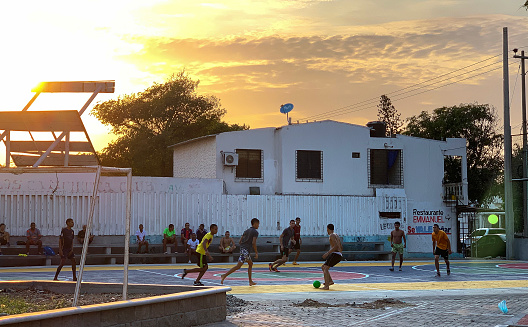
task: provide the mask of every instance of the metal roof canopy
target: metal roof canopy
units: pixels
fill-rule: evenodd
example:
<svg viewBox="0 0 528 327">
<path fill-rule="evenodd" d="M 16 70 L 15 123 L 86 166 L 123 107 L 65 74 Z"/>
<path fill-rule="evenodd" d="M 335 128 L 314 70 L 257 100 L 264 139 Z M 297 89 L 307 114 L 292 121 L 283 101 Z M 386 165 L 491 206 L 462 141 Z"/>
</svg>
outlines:
<svg viewBox="0 0 528 327">
<path fill-rule="evenodd" d="M 115 81 L 110 80 L 102 81 L 68 81 L 42 82 L 32 90 L 35 94 L 25 107 L 19 112 L 0 112 L 0 130 L 4 130 L 0 136 L 0 140 L 6 144 L 6 167 L 10 168 L 10 159 L 13 158 L 15 165 L 20 166 L 32 165 L 33 168 L 41 165 L 59 166 L 62 162 L 64 166 L 75 165 L 98 165 L 99 163 L 92 144 L 80 117 L 86 110 L 98 93 L 113 93 L 115 89 Z M 92 94 L 80 111 L 47 111 L 31 112 L 27 111 L 39 95 L 44 93 L 66 92 L 91 92 Z M 28 131 L 31 137 L 33 146 L 31 146 L 29 141 L 10 141 L 10 131 Z M 50 143 L 46 141 L 35 141 L 31 132 L 51 132 L 55 140 Z M 70 142 L 70 132 L 84 132 L 87 142 Z M 94 155 L 70 155 L 70 151 L 75 152 L 90 152 Z M 24 153 L 29 155 L 11 155 L 11 151 Z M 62 132 L 58 137 L 54 134 L 57 130 Z M 52 151 L 61 151 L 61 154 L 51 154 Z M 41 149 L 47 145 L 46 151 Z M 61 140 L 66 137 L 65 141 Z"/>
<path fill-rule="evenodd" d="M 90 203 L 90 210 L 87 225 L 86 235 L 84 240 L 79 273 L 76 284 L 74 299 L 72 306 L 77 306 L 82 281 L 82 277 L 84 269 L 94 214 L 99 182 L 101 174 L 118 175 L 126 175 L 127 179 L 127 183 L 125 225 L 124 252 L 124 265 L 123 288 L 123 300 L 127 300 L 128 282 L 129 250 L 131 212 L 132 190 L 132 168 L 123 168 L 95 166 L 89 167 L 53 167 L 31 168 L 0 168 L 0 173 L 22 174 L 27 173 L 95 173 L 95 180 L 93 194 Z"/>
</svg>

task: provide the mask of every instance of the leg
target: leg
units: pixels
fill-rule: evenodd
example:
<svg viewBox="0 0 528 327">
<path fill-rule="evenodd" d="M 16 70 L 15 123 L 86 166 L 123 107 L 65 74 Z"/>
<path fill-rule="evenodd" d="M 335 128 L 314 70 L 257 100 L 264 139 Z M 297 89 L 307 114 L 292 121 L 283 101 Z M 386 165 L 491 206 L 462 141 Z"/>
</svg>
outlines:
<svg viewBox="0 0 528 327">
<path fill-rule="evenodd" d="M 205 273 L 208 269 L 208 265 L 206 263 L 201 269 L 200 267 L 201 272 L 200 270 L 197 280 L 196 278 L 196 282 L 200 282 L 201 279 Z"/>
<path fill-rule="evenodd" d="M 391 268 L 388 270 L 393 271 L 394 271 L 394 266 L 396 254 L 396 252 L 392 252 L 391 263 Z"/>
<path fill-rule="evenodd" d="M 40 240 L 37 241 L 38 251 L 37 249 L 38 253 L 38 254 L 42 254 L 42 241 Z"/>
<path fill-rule="evenodd" d="M 138 248 L 136 253 L 139 254 L 141 252 L 142 242 L 140 242 L 142 241 L 138 242 Z"/>
<path fill-rule="evenodd" d="M 275 269 L 287 262 L 288 257 L 287 255 L 283 255 L 281 259 L 276 260 L 272 265 Z"/>
<path fill-rule="evenodd" d="M 54 279 L 55 281 L 58 280 L 58 276 L 61 270 L 65 263 L 65 258 L 62 258 L 61 256 L 61 260 L 59 265 L 56 271 L 56 273 Z"/>
<path fill-rule="evenodd" d="M 222 285 L 225 279 L 225 278 L 234 272 L 242 267 L 243 263 L 244 262 L 238 261 L 237 265 L 233 267 L 227 272 L 226 273 L 221 275 L 221 283 Z M 249 271 L 248 272 L 249 274 Z M 251 281 L 251 278 L 250 279 Z"/>
<path fill-rule="evenodd" d="M 399 266 L 400 270 L 401 270 L 403 262 L 403 253 L 400 253 L 400 265 Z"/>
<path fill-rule="evenodd" d="M 293 262 L 294 265 L 298 264 L 297 263 L 298 258 L 300 254 L 300 249 L 297 249 L 295 258 Z"/>
<path fill-rule="evenodd" d="M 444 259 L 446 264 L 447 274 L 450 275 L 450 263 L 448 257 L 445 257 Z"/>
<path fill-rule="evenodd" d="M 76 272 L 76 267 L 75 258 L 73 257 L 70 259 L 72 264 L 72 269 L 73 281 L 77 281 Z"/>
<path fill-rule="evenodd" d="M 437 271 L 437 275 L 440 276 L 439 267 L 439 255 L 435 255 L 435 267 Z"/>
<path fill-rule="evenodd" d="M 330 267 L 325 264 L 323 264 L 322 267 L 321 266 L 324 276 L 324 287 L 321 289 L 329 290 L 330 282 L 329 269 Z"/>
<path fill-rule="evenodd" d="M 148 241 L 144 241 L 145 245 L 145 249 L 146 253 L 149 253 L 148 247 L 149 245 Z"/>
<path fill-rule="evenodd" d="M 248 263 L 248 275 L 249 285 L 252 286 L 257 284 L 254 281 L 253 283 L 252 276 L 252 268 L 253 264 L 252 260 L 249 260 Z"/>
<path fill-rule="evenodd" d="M 28 239 L 26 242 L 26 254 L 29 255 L 30 245 L 31 241 Z"/>
<path fill-rule="evenodd" d="M 162 244 L 163 242 L 163 252 L 166 253 L 167 251 L 167 240 L 168 239 L 164 238 Z"/>
</svg>

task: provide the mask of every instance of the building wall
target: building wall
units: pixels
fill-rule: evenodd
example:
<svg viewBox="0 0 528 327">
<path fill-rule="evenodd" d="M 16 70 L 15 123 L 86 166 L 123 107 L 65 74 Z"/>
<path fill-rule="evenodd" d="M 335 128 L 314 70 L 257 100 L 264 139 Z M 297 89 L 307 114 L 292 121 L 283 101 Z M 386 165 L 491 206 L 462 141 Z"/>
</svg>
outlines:
<svg viewBox="0 0 528 327">
<path fill-rule="evenodd" d="M 216 141 L 214 136 L 210 137 L 204 138 L 180 145 L 173 148 L 173 177 L 186 178 L 216 178 Z"/>
</svg>

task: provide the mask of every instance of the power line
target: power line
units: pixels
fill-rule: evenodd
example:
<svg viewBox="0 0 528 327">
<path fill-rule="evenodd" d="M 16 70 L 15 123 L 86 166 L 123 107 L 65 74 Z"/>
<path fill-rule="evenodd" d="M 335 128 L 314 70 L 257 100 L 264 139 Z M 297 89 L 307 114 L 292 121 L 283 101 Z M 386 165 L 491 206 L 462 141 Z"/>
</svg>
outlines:
<svg viewBox="0 0 528 327">
<path fill-rule="evenodd" d="M 499 56 L 499 55 L 492 56 L 448 73 L 443 74 L 425 81 L 415 84 L 405 88 L 388 93 L 387 94 L 397 97 L 405 94 L 412 93 L 424 88 L 433 86 L 453 79 L 459 77 L 470 74 L 479 70 L 501 63 L 503 61 L 497 61 L 466 72 L 438 80 L 443 77 L 469 68 Z M 360 111 L 368 108 L 378 101 L 378 97 L 368 99 L 351 105 L 307 117 L 299 120 L 322 120 L 331 117 L 338 116 L 348 113 Z M 478 74 L 474 74 L 468 77 L 416 93 L 406 96 L 394 99 L 393 101 L 401 100 L 438 89 L 447 86 L 480 76 L 501 68 L 503 66 L 500 66 Z M 436 81 L 432 83 L 427 83 L 431 81 Z M 510 65 L 514 64 L 513 61 Z"/>
</svg>

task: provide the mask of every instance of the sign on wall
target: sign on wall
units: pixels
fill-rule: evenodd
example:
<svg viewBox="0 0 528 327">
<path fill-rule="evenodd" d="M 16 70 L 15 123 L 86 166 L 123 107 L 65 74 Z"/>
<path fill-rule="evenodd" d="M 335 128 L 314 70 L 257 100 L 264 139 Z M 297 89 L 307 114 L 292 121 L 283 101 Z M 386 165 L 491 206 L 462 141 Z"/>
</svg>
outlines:
<svg viewBox="0 0 528 327">
<path fill-rule="evenodd" d="M 428 247 L 432 253 L 432 243 L 431 236 L 434 224 L 438 224 L 440 229 L 446 232 L 451 242 L 451 246 L 452 250 L 456 251 L 456 244 L 452 244 L 454 239 L 451 235 L 456 234 L 454 227 L 457 219 L 452 219 L 452 215 L 451 212 L 447 212 L 444 207 L 440 208 L 432 208 L 426 205 L 422 206 L 417 205 L 411 209 L 411 218 L 408 222 L 408 226 L 404 229 L 407 235 L 409 252 L 427 252 Z"/>
</svg>

